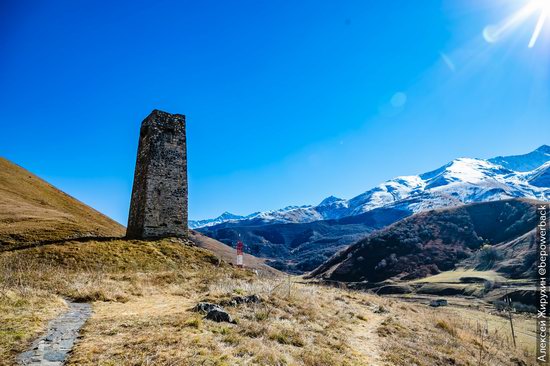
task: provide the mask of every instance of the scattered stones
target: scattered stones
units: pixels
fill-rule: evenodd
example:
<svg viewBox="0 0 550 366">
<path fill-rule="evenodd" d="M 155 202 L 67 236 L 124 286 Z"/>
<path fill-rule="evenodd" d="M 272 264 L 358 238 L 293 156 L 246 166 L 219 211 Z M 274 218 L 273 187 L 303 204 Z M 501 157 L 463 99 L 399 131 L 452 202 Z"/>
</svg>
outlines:
<svg viewBox="0 0 550 366">
<path fill-rule="evenodd" d="M 445 299 L 435 299 L 437 300 L 433 300 L 430 302 L 430 306 L 433 307 L 447 306 L 448 304 L 447 300 Z"/>
<path fill-rule="evenodd" d="M 206 314 L 213 310 L 223 310 L 220 305 L 215 304 L 206 302 L 199 302 L 193 309 L 194 311 L 199 312 Z"/>
<path fill-rule="evenodd" d="M 241 304 L 256 303 L 260 303 L 261 299 L 258 295 L 254 294 L 253 295 L 245 296 L 238 296 L 234 297 L 230 300 L 223 301 L 221 305 L 228 306 L 236 306 Z"/>
<path fill-rule="evenodd" d="M 226 322 L 234 324 L 236 324 L 236 321 L 232 319 L 232 318 L 229 313 L 228 313 L 224 310 L 220 308 L 216 308 L 218 309 L 213 309 L 208 312 L 206 316 L 206 319 L 211 320 L 217 322 Z"/>
<path fill-rule="evenodd" d="M 232 318 L 229 313 L 228 313 L 219 305 L 211 303 L 205 302 L 199 302 L 193 309 L 194 311 L 206 314 L 206 319 L 218 322 L 227 322 L 235 324 L 236 323 Z"/>
<path fill-rule="evenodd" d="M 204 302 L 200 302 L 193 308 L 193 312 L 194 311 L 206 314 L 206 319 L 218 322 L 227 322 L 235 324 L 236 323 L 232 318 L 228 312 L 224 310 L 222 306 L 236 306 L 242 304 L 257 303 L 261 303 L 261 299 L 258 295 L 254 294 L 247 296 L 237 296 L 230 299 L 231 300 L 222 301 L 220 305 L 214 303 Z"/>
<path fill-rule="evenodd" d="M 519 358 L 514 357 L 510 359 L 510 363 L 511 362 L 516 366 L 527 366 L 527 363 Z"/>
<path fill-rule="evenodd" d="M 63 365 L 77 338 L 80 329 L 91 315 L 91 305 L 87 303 L 78 303 L 68 302 L 69 310 L 50 322 L 47 329 L 46 333 L 34 342 L 30 350 L 22 353 L 18 357 L 18 363 L 21 365 L 36 366 L 59 366 Z"/>
</svg>

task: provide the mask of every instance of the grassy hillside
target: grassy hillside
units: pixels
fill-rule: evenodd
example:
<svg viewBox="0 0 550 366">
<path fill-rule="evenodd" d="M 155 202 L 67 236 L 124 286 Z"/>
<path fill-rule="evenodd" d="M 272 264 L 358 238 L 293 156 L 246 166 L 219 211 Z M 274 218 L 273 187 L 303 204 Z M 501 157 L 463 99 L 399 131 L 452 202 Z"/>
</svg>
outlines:
<svg viewBox="0 0 550 366">
<path fill-rule="evenodd" d="M 108 241 L 66 242 L 0 253 L 0 365 L 13 365 L 16 353 L 24 350 L 50 319 L 66 308 L 63 298 L 92 302 L 93 314 L 86 324 L 69 360 L 69 365 L 293 365 L 320 366 L 365 365 L 405 366 L 418 365 L 477 365 L 479 357 L 483 365 L 531 365 L 531 347 L 520 340 L 518 351 L 512 348 L 501 317 L 473 309 L 434 309 L 421 304 L 411 304 L 365 293 L 304 283 L 297 278 L 258 275 L 226 264 L 206 250 L 198 248 L 185 241 L 168 239 L 155 242 L 115 240 Z M 236 324 L 210 322 L 190 309 L 199 301 L 224 301 L 235 295 L 258 294 L 262 299 L 261 303 L 226 308 L 236 320 Z"/>
<path fill-rule="evenodd" d="M 92 237 L 100 236 L 109 237 L 123 236 L 125 232 L 124 227 L 106 216 L 57 189 L 48 183 L 24 169 L 0 157 L 0 250 L 23 246 L 31 243 L 60 240 L 69 238 Z"/>
<path fill-rule="evenodd" d="M 534 267 L 534 256 L 526 255 L 533 244 L 531 235 L 536 225 L 536 202 L 522 199 L 507 200 L 474 204 L 452 208 L 435 210 L 414 215 L 375 233 L 338 254 L 315 270 L 311 275 L 337 281 L 358 282 L 362 281 L 379 282 L 390 279 L 409 280 L 428 276 L 454 269 L 457 264 L 468 262 L 473 267 L 486 270 L 495 269 L 517 277 L 528 277 Z"/>
</svg>

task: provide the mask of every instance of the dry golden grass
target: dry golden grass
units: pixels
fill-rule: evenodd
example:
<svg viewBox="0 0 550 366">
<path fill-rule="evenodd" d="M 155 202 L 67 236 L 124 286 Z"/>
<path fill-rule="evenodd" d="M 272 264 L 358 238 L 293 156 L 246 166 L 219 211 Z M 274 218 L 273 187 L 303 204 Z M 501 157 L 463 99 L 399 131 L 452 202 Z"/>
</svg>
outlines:
<svg viewBox="0 0 550 366">
<path fill-rule="evenodd" d="M 70 362 L 77 365 L 189 364 L 241 364 L 245 362 L 258 365 L 299 364 L 308 365 L 362 365 L 370 359 L 368 355 L 354 351 L 348 339 L 355 323 L 365 327 L 368 310 L 363 304 L 350 301 L 347 294 L 340 290 L 293 283 L 290 289 L 286 278 L 260 277 L 248 271 L 239 270 L 221 262 L 209 252 L 174 241 L 146 242 L 116 240 L 108 242 L 70 242 L 2 253 L 0 257 L 0 281 L 3 295 L 16 290 L 44 298 L 44 304 L 54 298 L 57 312 L 64 306 L 59 296 L 94 302 L 94 314 L 84 329 L 82 342 L 78 343 Z M 264 299 L 262 304 L 228 308 L 239 324 L 219 324 L 204 320 L 189 309 L 200 300 L 221 301 L 234 295 L 256 293 Z M 23 307 L 30 318 L 39 319 L 42 326 L 55 315 L 55 311 L 39 314 L 34 307 L 21 303 L 5 308 L 7 316 L 12 318 Z M 2 346 L 4 354 L 9 354 L 11 360 L 31 339 L 26 337 Z"/>
<path fill-rule="evenodd" d="M 106 216 L 66 194 L 24 169 L 0 157 L 0 250 L 9 249 L 35 242 L 62 240 L 69 238 L 102 236 L 115 237 L 124 235 L 124 227 Z"/>
<path fill-rule="evenodd" d="M 493 282 L 498 282 L 503 283 L 508 281 L 508 280 L 496 272 L 491 270 L 485 271 L 479 271 L 471 269 L 459 268 L 455 270 L 442 272 L 436 275 L 431 276 L 411 281 L 408 283 L 464 283 L 464 279 L 473 278 L 478 279 L 481 281 L 485 280 Z"/>
<path fill-rule="evenodd" d="M 453 307 L 432 309 L 427 307 L 421 307 L 408 305 L 403 307 L 402 312 L 386 319 L 379 329 L 381 335 L 387 338 L 388 346 L 385 356 L 389 364 L 402 366 L 419 365 L 477 365 L 481 366 L 522 365 L 535 365 L 534 350 L 534 339 L 520 338 L 518 349 L 514 350 L 509 328 L 503 318 L 476 309 L 458 308 Z M 516 324 L 523 323 L 522 328 L 528 324 L 534 327 L 534 319 L 523 319 Z M 488 323 L 499 324 L 499 327 L 489 326 Z"/>
<path fill-rule="evenodd" d="M 14 288 L 0 290 L 0 365 L 12 365 L 16 354 L 25 351 L 25 347 L 43 330 L 48 320 L 54 317 L 65 308 L 65 304 L 61 298 L 48 292 L 33 290 L 27 290 Z"/>
<path fill-rule="evenodd" d="M 475 325 L 465 321 L 466 315 L 458 313 L 458 309 L 433 309 L 423 305 L 406 303 L 369 294 L 299 282 L 299 278 L 259 276 L 249 271 L 237 269 L 220 261 L 208 251 L 187 245 L 183 242 L 169 239 L 156 242 L 114 240 L 106 242 L 71 242 L 0 253 L 0 300 L 3 316 L 0 328 L 0 355 L 4 357 L 0 364 L 12 364 L 16 353 L 24 349 L 41 328 L 64 307 L 62 297 L 93 302 L 93 314 L 85 326 L 69 361 L 70 365 L 295 365 L 318 366 L 345 365 L 434 365 L 476 365 L 481 343 L 483 365 L 515 365 L 513 358 L 523 359 L 529 366 L 528 357 L 506 345 L 506 339 L 499 334 L 491 334 L 482 340 Z M 215 323 L 190 310 L 199 301 L 219 302 L 243 294 L 258 294 L 263 303 L 226 307 L 238 324 Z"/>
<path fill-rule="evenodd" d="M 76 365 L 239 365 L 368 365 L 374 356 L 355 351 L 350 341 L 366 323 L 356 315 L 370 312 L 366 306 L 350 300 L 341 290 L 292 283 L 290 293 L 286 279 L 261 278 L 236 278 L 231 275 L 221 273 L 203 278 L 206 288 L 202 291 L 184 290 L 188 287 L 183 283 L 172 287 L 169 293 L 164 292 L 141 298 L 134 298 L 125 303 L 96 303 L 94 316 L 84 329 L 84 337 L 71 358 L 71 364 Z M 257 294 L 263 299 L 262 303 L 226 308 L 236 320 L 238 324 L 216 323 L 206 320 L 190 309 L 199 301 L 222 301 L 238 294 L 253 294 Z"/>
<path fill-rule="evenodd" d="M 124 302 L 135 296 L 142 296 L 170 288 L 175 281 L 189 281 L 190 286 L 202 287 L 194 273 L 207 271 L 213 268 L 222 273 L 229 270 L 229 266 L 222 263 L 208 251 L 184 245 L 178 241 L 142 242 L 115 240 L 107 242 L 68 242 L 57 245 L 48 245 L 0 253 L 0 305 L 2 312 L 0 326 L 0 356 L 0 365 L 11 365 L 17 352 L 21 351 L 37 333 L 45 327 L 47 321 L 65 308 L 63 297 L 79 301 L 111 301 Z"/>
</svg>

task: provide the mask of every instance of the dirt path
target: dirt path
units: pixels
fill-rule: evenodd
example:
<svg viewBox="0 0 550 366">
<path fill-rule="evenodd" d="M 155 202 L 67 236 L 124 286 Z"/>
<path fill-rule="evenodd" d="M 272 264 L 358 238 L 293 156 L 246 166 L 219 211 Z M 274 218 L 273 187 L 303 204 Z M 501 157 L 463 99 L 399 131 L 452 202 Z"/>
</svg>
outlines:
<svg viewBox="0 0 550 366">
<path fill-rule="evenodd" d="M 369 360 L 369 366 L 377 366 L 382 365 L 381 340 L 377 332 L 377 330 L 385 318 L 384 316 L 377 314 L 373 314 L 369 316 L 368 320 L 356 325 L 353 330 L 353 335 L 350 339 L 350 343 L 353 348 L 359 352 L 367 356 Z"/>
<path fill-rule="evenodd" d="M 53 320 L 49 324 L 46 333 L 35 341 L 29 350 L 18 355 L 18 363 L 21 365 L 36 366 L 59 366 L 63 365 L 77 338 L 80 329 L 91 315 L 91 305 L 87 303 L 79 303 L 67 302 L 69 309 Z"/>
</svg>

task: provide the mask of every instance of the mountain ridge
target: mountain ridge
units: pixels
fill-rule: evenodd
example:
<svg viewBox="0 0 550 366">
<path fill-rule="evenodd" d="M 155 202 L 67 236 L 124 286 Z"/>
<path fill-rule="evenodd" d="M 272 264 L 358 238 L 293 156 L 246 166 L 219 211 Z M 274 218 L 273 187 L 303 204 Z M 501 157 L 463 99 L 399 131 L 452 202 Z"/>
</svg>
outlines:
<svg viewBox="0 0 550 366">
<path fill-rule="evenodd" d="M 526 199 L 511 199 L 506 200 L 476 203 L 418 213 L 372 234 L 335 255 L 310 273 L 310 276 L 335 281 L 377 283 L 388 280 L 409 280 L 423 277 L 454 269 L 460 263 L 481 270 L 493 269 L 513 278 L 526 278 L 534 276 L 536 255 L 524 255 L 528 253 L 536 254 L 531 248 L 534 242 L 534 234 L 537 223 L 536 205 L 540 202 Z"/>
<path fill-rule="evenodd" d="M 225 222 L 237 223 L 249 220 L 266 223 L 305 223 L 322 220 L 337 219 L 361 214 L 375 208 L 397 205 L 399 201 L 416 197 L 421 198 L 430 208 L 445 207 L 451 202 L 455 205 L 459 204 L 520 197 L 545 200 L 550 198 L 550 174 L 548 168 L 550 164 L 550 146 L 543 145 L 533 151 L 524 155 L 502 156 L 489 159 L 465 158 L 458 158 L 434 170 L 414 176 L 399 176 L 382 183 L 348 200 L 330 196 L 321 201 L 318 205 L 289 206 L 282 209 L 255 213 L 244 216 L 235 215 L 231 218 L 225 219 L 221 216 L 216 218 L 189 222 L 189 226 L 194 229 L 212 226 Z M 411 213 L 421 212 L 422 206 L 410 206 Z M 450 197 L 443 199 L 446 194 Z M 432 194 L 430 198 L 426 193 Z"/>
<path fill-rule="evenodd" d="M 297 273 L 310 272 L 337 252 L 367 237 L 370 233 L 414 214 L 431 210 L 456 207 L 471 203 L 520 198 L 536 199 L 546 201 L 550 199 L 549 161 L 531 171 L 517 172 L 483 159 L 457 158 L 437 169 L 415 176 L 400 176 L 387 181 L 349 200 L 345 200 L 332 196 L 328 197 L 316 206 L 304 206 L 266 212 L 245 219 L 221 222 L 195 229 L 232 247 L 239 240 L 244 242 L 246 250 L 254 255 L 267 258 L 270 264 L 278 269 Z"/>
</svg>

